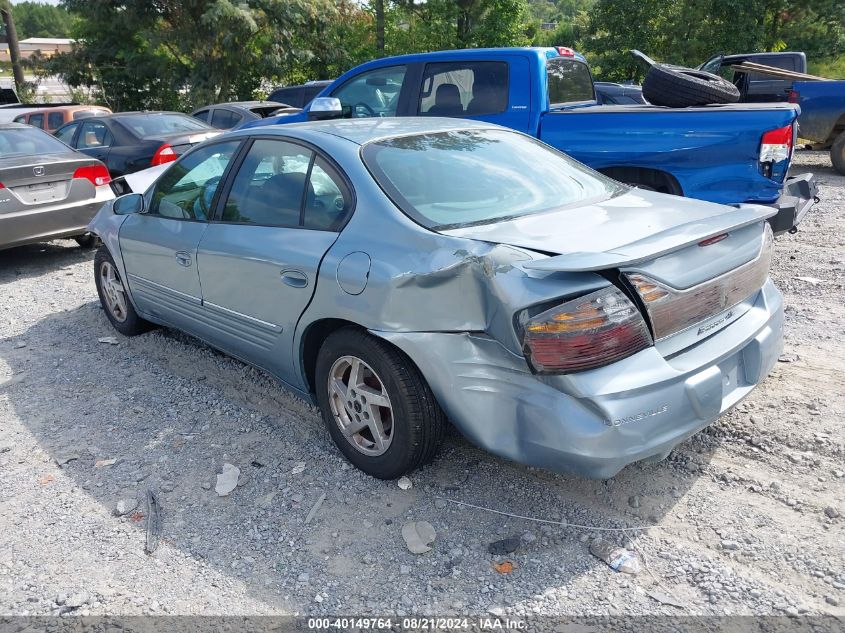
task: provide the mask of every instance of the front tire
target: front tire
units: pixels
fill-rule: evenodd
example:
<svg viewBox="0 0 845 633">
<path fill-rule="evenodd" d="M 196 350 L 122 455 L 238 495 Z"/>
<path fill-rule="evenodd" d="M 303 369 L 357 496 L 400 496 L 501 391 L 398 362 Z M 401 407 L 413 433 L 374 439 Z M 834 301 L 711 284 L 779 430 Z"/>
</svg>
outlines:
<svg viewBox="0 0 845 633">
<path fill-rule="evenodd" d="M 376 478 L 390 480 L 411 472 L 433 458 L 441 442 L 446 424 L 445 416 L 420 372 L 408 357 L 385 342 L 356 328 L 348 327 L 332 333 L 323 344 L 318 354 L 315 373 L 317 401 L 332 439 L 347 459 L 359 469 Z"/>
<path fill-rule="evenodd" d="M 132 336 L 148 331 L 153 326 L 149 322 L 140 317 L 135 310 L 114 260 L 106 247 L 102 246 L 97 250 L 94 260 L 95 284 L 102 307 L 107 317 L 115 329 L 123 335 Z"/>
<path fill-rule="evenodd" d="M 99 242 L 99 238 L 94 234 L 90 233 L 87 233 L 83 235 L 77 236 L 73 238 L 82 249 L 92 249 L 97 246 Z"/>
</svg>

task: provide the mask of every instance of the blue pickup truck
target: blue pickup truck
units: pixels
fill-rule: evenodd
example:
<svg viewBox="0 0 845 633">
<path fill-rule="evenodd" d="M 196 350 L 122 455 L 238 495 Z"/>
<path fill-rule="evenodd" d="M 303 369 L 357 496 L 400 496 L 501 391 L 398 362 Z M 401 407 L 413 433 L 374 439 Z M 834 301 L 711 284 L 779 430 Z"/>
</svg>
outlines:
<svg viewBox="0 0 845 633">
<path fill-rule="evenodd" d="M 789 103 L 735 104 L 673 109 L 648 105 L 598 105 L 592 75 L 584 57 L 565 47 L 455 50 L 378 59 L 353 68 L 325 88 L 302 112 L 249 122 L 246 127 L 343 117 L 441 116 L 472 118 L 498 124 L 530 134 L 609 176 L 640 187 L 726 204 L 759 203 L 778 207 L 780 213 L 771 220 L 776 233 L 793 229 L 813 205 L 816 189 L 812 173 L 790 178 L 786 176 L 792 157 L 798 108 Z"/>
<path fill-rule="evenodd" d="M 800 127 L 800 137 L 814 142 L 814 147 L 820 149 L 829 149 L 832 164 L 839 173 L 845 175 L 845 81 L 794 81 L 789 97 L 790 102 L 799 103 L 801 108 Z"/>
</svg>

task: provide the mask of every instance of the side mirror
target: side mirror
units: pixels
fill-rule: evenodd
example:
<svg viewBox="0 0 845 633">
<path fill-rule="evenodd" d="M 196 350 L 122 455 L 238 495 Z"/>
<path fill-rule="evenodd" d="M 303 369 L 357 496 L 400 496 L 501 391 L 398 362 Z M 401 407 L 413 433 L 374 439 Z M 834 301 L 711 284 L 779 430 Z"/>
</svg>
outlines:
<svg viewBox="0 0 845 633">
<path fill-rule="evenodd" d="M 318 97 L 313 100 L 308 108 L 308 120 L 321 120 L 339 118 L 343 117 L 343 109 L 339 99 L 332 97 Z"/>
<path fill-rule="evenodd" d="M 123 215 L 143 213 L 145 210 L 145 203 L 143 195 L 136 193 L 129 193 L 116 199 L 113 205 L 113 212 L 118 215 Z"/>
</svg>

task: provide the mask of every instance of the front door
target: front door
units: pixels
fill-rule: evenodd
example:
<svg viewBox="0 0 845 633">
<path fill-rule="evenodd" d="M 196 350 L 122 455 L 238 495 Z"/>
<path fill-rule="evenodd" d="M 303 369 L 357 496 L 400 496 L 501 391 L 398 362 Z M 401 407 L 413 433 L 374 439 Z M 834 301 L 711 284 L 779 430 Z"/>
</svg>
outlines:
<svg viewBox="0 0 845 633">
<path fill-rule="evenodd" d="M 103 122 L 92 119 L 82 122 L 76 145 L 78 150 L 107 164 L 110 149 L 113 142 L 113 136 L 109 130 Z"/>
<path fill-rule="evenodd" d="M 197 334 L 201 324 L 201 294 L 196 262 L 197 246 L 208 225 L 208 215 L 213 203 L 216 190 L 228 164 L 241 144 L 237 140 L 209 145 L 189 154 L 169 168 L 146 196 L 146 213 L 128 216 L 120 228 L 119 239 L 130 289 L 138 309 L 142 314 Z"/>
<path fill-rule="evenodd" d="M 330 163 L 307 147 L 286 140 L 259 138 L 253 142 L 233 178 L 231 187 L 218 208 L 219 217 L 209 225 L 200 242 L 197 254 L 205 315 L 213 329 L 210 340 L 230 353 L 267 369 L 283 380 L 294 384 L 291 350 L 295 325 L 314 293 L 320 261 L 334 241 L 350 209 L 352 199 L 344 180 Z"/>
</svg>

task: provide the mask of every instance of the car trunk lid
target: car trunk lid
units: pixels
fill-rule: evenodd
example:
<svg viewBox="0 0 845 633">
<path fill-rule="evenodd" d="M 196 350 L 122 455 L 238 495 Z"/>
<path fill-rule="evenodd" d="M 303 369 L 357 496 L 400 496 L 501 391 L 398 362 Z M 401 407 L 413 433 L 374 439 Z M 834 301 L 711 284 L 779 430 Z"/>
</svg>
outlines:
<svg viewBox="0 0 845 633">
<path fill-rule="evenodd" d="M 636 190 L 624 195 L 584 207 L 511 219 L 496 223 L 445 230 L 444 234 L 522 247 L 549 255 L 520 264 L 531 274 L 594 272 L 602 274 L 637 298 L 641 309 L 648 318 L 655 340 L 665 340 L 698 324 L 711 325 L 700 334 L 709 336 L 726 326 L 751 306 L 747 301 L 761 288 L 767 277 L 771 254 L 771 232 L 765 220 L 776 212 L 772 208 L 746 204 L 735 208 Z M 676 351 L 676 346 L 664 345 L 667 350 Z"/>
<path fill-rule="evenodd" d="M 46 204 L 63 201 L 68 197 L 75 172 L 81 167 L 97 165 L 99 161 L 75 152 L 30 156 L 16 156 L 0 160 L 0 183 L 15 195 L 20 202 L 27 205 Z M 95 196 L 95 188 L 91 187 L 91 198 Z M 6 210 L 0 207 L 0 211 Z"/>
</svg>

